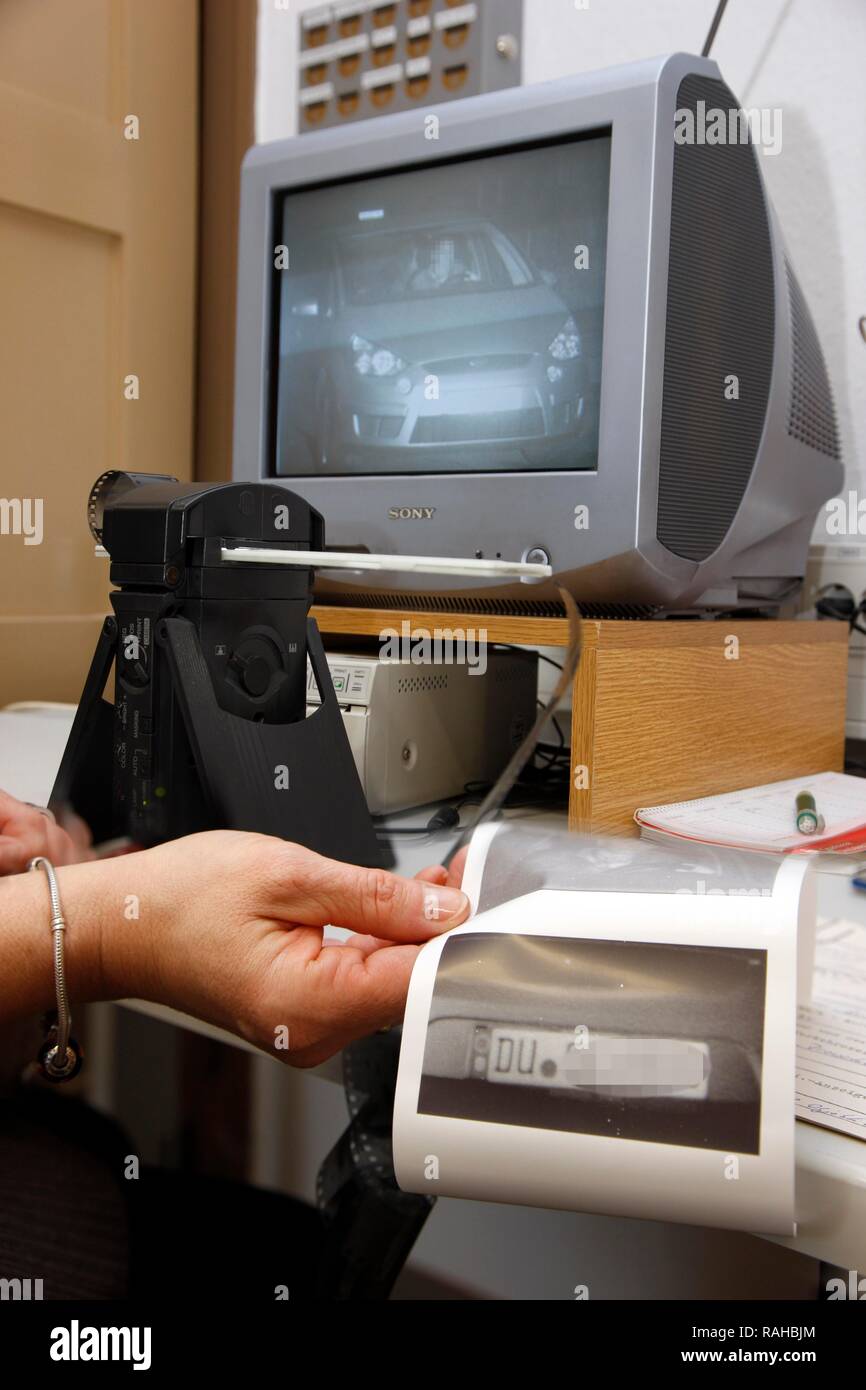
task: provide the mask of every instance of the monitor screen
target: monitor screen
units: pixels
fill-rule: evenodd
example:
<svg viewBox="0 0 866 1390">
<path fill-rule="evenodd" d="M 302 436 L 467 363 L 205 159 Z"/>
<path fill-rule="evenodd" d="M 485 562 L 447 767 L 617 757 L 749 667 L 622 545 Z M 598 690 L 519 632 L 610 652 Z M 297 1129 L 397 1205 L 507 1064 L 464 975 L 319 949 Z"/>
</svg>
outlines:
<svg viewBox="0 0 866 1390">
<path fill-rule="evenodd" d="M 610 133 L 600 134 L 283 193 L 278 199 L 274 343 L 279 362 L 272 378 L 272 445 L 275 475 L 284 477 L 587 470 L 597 467 L 610 155 Z"/>
</svg>

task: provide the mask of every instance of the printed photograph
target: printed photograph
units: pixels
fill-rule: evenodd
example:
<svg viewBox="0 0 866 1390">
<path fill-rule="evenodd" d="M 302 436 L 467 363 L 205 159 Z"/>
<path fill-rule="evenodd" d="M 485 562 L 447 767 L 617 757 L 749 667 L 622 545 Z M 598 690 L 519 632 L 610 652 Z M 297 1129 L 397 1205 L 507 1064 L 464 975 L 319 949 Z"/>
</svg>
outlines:
<svg viewBox="0 0 866 1390">
<path fill-rule="evenodd" d="M 473 932 L 450 939 L 444 947 L 437 974 L 428 1027 L 418 1105 L 419 1113 L 749 1154 L 759 1153 L 766 969 L 766 951 L 746 949 Z"/>
</svg>

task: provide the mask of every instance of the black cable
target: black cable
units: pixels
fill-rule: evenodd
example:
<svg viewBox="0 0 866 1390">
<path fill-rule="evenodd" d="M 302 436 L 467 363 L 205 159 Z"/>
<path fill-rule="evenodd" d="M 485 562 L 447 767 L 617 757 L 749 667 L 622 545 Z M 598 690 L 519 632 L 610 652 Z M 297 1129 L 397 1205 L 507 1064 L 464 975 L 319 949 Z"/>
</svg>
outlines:
<svg viewBox="0 0 866 1390">
<path fill-rule="evenodd" d="M 531 764 L 519 774 L 514 787 L 504 803 L 512 809 L 517 806 L 545 805 L 545 793 L 562 791 L 567 785 L 570 774 L 570 751 L 555 715 L 550 713 L 549 717 L 558 738 L 558 745 L 537 742 L 533 753 L 538 765 Z M 466 805 L 480 803 L 490 790 L 492 783 L 465 783 L 462 797 L 459 801 L 442 805 L 422 827 L 407 827 L 377 823 L 375 827 L 377 836 L 386 840 L 393 837 L 427 838 L 452 829 L 463 831 L 466 827 L 460 826 L 460 812 Z M 527 786 L 524 780 L 529 769 L 534 775 L 532 785 Z M 515 791 L 526 794 L 523 801 L 513 795 Z M 538 699 L 537 706 L 542 710 L 548 708 Z M 551 664 L 561 671 L 563 666 L 551 660 Z M 506 644 L 495 644 L 500 648 L 509 649 Z"/>
<path fill-rule="evenodd" d="M 544 661 L 553 666 L 558 670 L 562 670 L 562 664 L 556 661 L 540 651 L 534 651 L 538 660 Z M 495 643 L 494 645 L 497 650 L 512 651 L 521 651 L 525 649 L 517 647 L 513 644 L 503 643 Z"/>
<path fill-rule="evenodd" d="M 543 807 L 549 803 L 551 795 L 567 789 L 569 777 L 570 751 L 564 744 L 561 748 L 546 744 L 539 744 L 536 748 L 548 754 L 548 760 L 537 770 L 531 783 L 519 778 L 504 804 L 511 809 L 530 806 Z M 462 831 L 465 827 L 460 824 L 460 812 L 465 806 L 480 804 L 492 783 L 467 783 L 460 801 L 444 804 L 433 814 L 424 826 L 408 827 L 376 823 L 376 835 L 381 838 L 404 837 L 429 839 L 438 834 L 455 829 Z M 555 775 L 555 770 L 562 768 L 562 776 Z"/>
<path fill-rule="evenodd" d="M 559 743 L 558 748 L 549 744 L 538 742 L 536 746 L 536 755 L 541 754 L 547 755 L 547 761 L 543 766 L 552 767 L 557 759 L 548 755 L 552 753 L 557 753 L 567 757 L 570 750 L 566 747 L 564 736 L 555 716 L 551 715 L 551 722 L 555 728 Z M 554 667 L 557 671 L 562 672 L 563 665 L 540 651 L 535 651 L 536 658 Z M 512 644 L 499 642 L 492 645 L 498 650 L 505 651 L 519 651 L 524 650 Z M 543 708 L 543 701 L 537 700 L 537 708 Z"/>
<path fill-rule="evenodd" d="M 537 744 L 537 752 L 545 753 L 552 750 L 553 755 L 547 766 L 551 766 L 569 753 L 570 749 L 566 747 L 566 737 L 560 727 L 555 714 L 550 714 L 550 722 L 556 730 L 556 736 L 559 740 L 559 744 Z"/>
<path fill-rule="evenodd" d="M 556 661 L 545 654 L 540 652 L 536 652 L 537 659 L 544 661 L 550 665 L 554 666 L 557 670 L 561 671 L 563 668 L 562 664 Z"/>
<path fill-rule="evenodd" d="M 530 765 L 543 772 L 548 771 L 554 764 L 558 755 L 559 749 L 552 745 L 542 744 L 539 740 L 536 744 Z M 537 708 L 544 709 L 544 703 L 540 700 L 536 700 Z M 561 746 L 564 742 L 561 732 L 556 725 Z"/>
<path fill-rule="evenodd" d="M 853 598 L 841 596 L 835 597 L 830 594 L 824 594 L 815 601 L 815 612 L 822 618 L 846 622 L 849 627 L 849 633 L 856 631 L 862 635 L 866 636 L 866 627 L 862 626 L 859 619 L 866 617 L 866 599 L 861 600 L 859 604 L 855 605 Z"/>
<path fill-rule="evenodd" d="M 446 803 L 438 809 L 429 819 L 424 827 L 377 826 L 376 831 L 377 835 L 388 837 L 395 835 L 420 836 L 431 836 L 446 830 L 452 829 L 459 825 L 459 808 Z"/>
<path fill-rule="evenodd" d="M 745 599 L 774 605 L 778 604 L 799 591 L 802 587 L 802 582 L 799 578 L 785 585 L 782 590 L 771 595 L 762 594 L 745 590 L 738 590 L 738 597 Z"/>
<path fill-rule="evenodd" d="M 571 687 L 580 662 L 582 647 L 582 635 L 580 614 L 573 597 L 567 590 L 560 588 L 559 592 L 564 604 L 569 623 L 569 641 L 562 670 L 548 703 L 538 714 L 532 728 L 513 755 L 484 800 L 471 826 L 466 827 L 442 862 L 447 869 L 454 857 L 469 841 L 474 830 L 500 813 L 515 784 L 534 755 L 541 731 L 554 713 L 567 690 Z"/>
<path fill-rule="evenodd" d="M 702 52 L 702 56 L 708 57 L 710 53 L 718 28 L 726 8 L 728 0 L 719 0 Z"/>
</svg>

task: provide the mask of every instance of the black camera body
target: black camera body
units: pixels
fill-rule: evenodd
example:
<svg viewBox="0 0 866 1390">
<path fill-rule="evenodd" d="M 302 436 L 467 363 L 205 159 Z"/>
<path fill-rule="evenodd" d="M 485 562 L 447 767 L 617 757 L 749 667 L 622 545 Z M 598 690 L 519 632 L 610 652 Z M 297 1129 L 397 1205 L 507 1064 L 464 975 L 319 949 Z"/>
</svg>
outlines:
<svg viewBox="0 0 866 1390">
<path fill-rule="evenodd" d="M 273 561 L 229 561 L 224 552 L 239 547 L 298 552 L 324 549 L 324 520 L 307 502 L 281 487 L 264 484 L 195 485 L 144 475 L 109 474 L 97 481 L 88 504 L 92 530 L 110 555 L 113 617 L 106 620 L 52 795 L 52 804 L 69 804 L 88 821 L 97 840 L 126 836 L 143 847 L 207 828 L 238 828 L 282 836 L 334 857 L 370 865 L 383 862 L 346 736 L 317 627 L 310 617 L 313 570 Z M 323 699 L 319 711 L 305 717 L 308 657 Z M 113 705 L 102 695 L 113 663 L 116 672 Z"/>
</svg>

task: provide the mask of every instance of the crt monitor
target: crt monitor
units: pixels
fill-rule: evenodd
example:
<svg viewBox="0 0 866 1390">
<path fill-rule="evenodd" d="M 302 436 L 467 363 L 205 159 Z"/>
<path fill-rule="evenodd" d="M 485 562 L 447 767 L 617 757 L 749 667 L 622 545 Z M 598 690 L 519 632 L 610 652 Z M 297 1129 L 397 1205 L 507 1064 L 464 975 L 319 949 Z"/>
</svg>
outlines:
<svg viewBox="0 0 866 1390">
<path fill-rule="evenodd" d="M 234 478 L 282 480 L 325 515 L 329 547 L 361 552 L 550 562 L 556 578 L 539 583 L 398 573 L 320 572 L 319 592 L 360 602 L 502 600 L 529 608 L 555 598 L 562 583 L 585 605 L 631 605 L 646 611 L 779 609 L 798 587 L 816 510 L 842 483 L 836 416 L 821 350 L 763 183 L 762 159 L 737 101 L 709 59 L 675 56 L 403 113 L 252 149 L 242 174 Z"/>
</svg>

